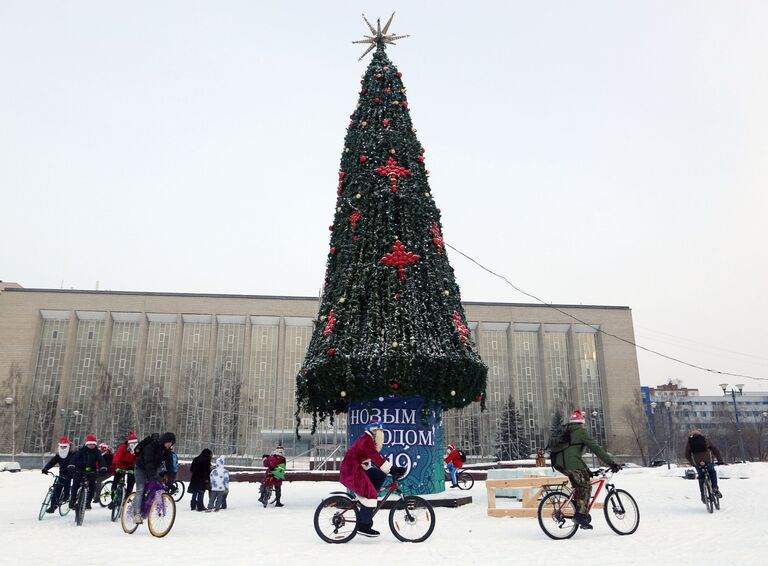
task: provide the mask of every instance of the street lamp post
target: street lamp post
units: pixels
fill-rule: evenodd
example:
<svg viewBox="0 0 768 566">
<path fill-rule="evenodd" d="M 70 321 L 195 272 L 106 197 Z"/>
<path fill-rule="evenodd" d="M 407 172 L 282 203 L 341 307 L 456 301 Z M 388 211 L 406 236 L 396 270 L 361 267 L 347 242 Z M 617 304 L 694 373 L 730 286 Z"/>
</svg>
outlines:
<svg viewBox="0 0 768 566">
<path fill-rule="evenodd" d="M 726 396 L 730 393 L 733 403 L 740 450 L 742 461 L 746 462 L 746 455 L 742 432 L 739 415 L 739 412 L 736 401 L 736 390 L 732 387 L 729 392 L 727 389 L 728 385 L 726 382 L 722 384 L 719 384 L 723 392 Z M 739 396 L 743 395 L 743 390 L 744 384 L 736 384 Z"/>
<path fill-rule="evenodd" d="M 11 429 L 12 445 L 12 461 L 15 461 L 16 447 L 16 432 L 15 413 L 16 415 L 15 404 L 16 401 L 15 396 L 15 383 L 14 385 L 13 396 L 6 397 L 5 400 L 6 405 L 9 407 L 12 413 L 12 425 Z"/>
<path fill-rule="evenodd" d="M 62 408 L 61 407 L 60 412 L 61 417 L 64 419 L 64 436 L 69 438 L 70 426 L 70 416 L 72 415 L 76 417 L 80 414 L 80 410 L 75 410 L 70 412 L 66 409 Z"/>
</svg>

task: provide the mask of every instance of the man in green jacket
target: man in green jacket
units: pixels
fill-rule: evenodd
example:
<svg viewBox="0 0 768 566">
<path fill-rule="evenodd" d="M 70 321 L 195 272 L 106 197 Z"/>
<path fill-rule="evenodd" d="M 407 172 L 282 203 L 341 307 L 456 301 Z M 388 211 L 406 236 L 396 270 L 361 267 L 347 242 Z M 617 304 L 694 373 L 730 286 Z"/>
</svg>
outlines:
<svg viewBox="0 0 768 566">
<path fill-rule="evenodd" d="M 591 523 L 591 517 L 588 513 L 588 507 L 591 494 L 591 479 L 590 470 L 582 458 L 584 452 L 587 447 L 604 463 L 609 466 L 612 472 L 616 472 L 622 468 L 616 463 L 610 455 L 602 449 L 590 435 L 585 428 L 585 417 L 579 409 L 575 409 L 570 417 L 563 439 L 564 445 L 557 453 L 553 449 L 554 456 L 551 462 L 554 468 L 567 476 L 573 486 L 578 492 L 576 503 L 576 513 L 573 519 L 582 529 L 592 529 Z"/>
</svg>

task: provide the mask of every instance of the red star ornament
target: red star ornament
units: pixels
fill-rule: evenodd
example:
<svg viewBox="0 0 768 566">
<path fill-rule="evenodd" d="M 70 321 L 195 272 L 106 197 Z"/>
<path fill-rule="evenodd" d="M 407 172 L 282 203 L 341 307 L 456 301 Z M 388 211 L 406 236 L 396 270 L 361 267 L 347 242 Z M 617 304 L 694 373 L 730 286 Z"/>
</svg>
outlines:
<svg viewBox="0 0 768 566">
<path fill-rule="evenodd" d="M 361 218 L 361 216 L 358 211 L 355 210 L 348 218 L 351 224 L 351 227 L 352 231 L 355 231 L 356 227 L 359 222 Z"/>
<path fill-rule="evenodd" d="M 327 322 L 323 331 L 323 336 L 329 336 L 334 330 L 336 324 L 336 320 L 335 315 L 332 309 L 329 314 Z"/>
<path fill-rule="evenodd" d="M 411 175 L 411 171 L 401 166 L 400 166 L 394 158 L 390 157 L 387 161 L 385 165 L 376 168 L 375 172 L 382 176 L 388 177 L 391 183 L 391 191 L 396 194 L 397 191 L 397 183 L 399 178 Z"/>
<path fill-rule="evenodd" d="M 430 230 L 433 236 L 433 244 L 435 245 L 438 254 L 441 254 L 441 250 L 444 246 L 444 242 L 438 223 L 434 222 Z"/>
<path fill-rule="evenodd" d="M 458 312 L 454 310 L 453 317 L 453 321 L 459 334 L 460 341 L 466 346 L 468 344 L 470 331 L 469 328 L 462 323 L 461 318 Z"/>
<path fill-rule="evenodd" d="M 402 284 L 405 280 L 405 267 L 412 265 L 420 260 L 420 256 L 411 252 L 407 252 L 405 247 L 398 239 L 393 246 L 391 252 L 383 256 L 380 260 L 380 262 L 390 267 L 395 267 L 397 270 L 399 279 Z"/>
</svg>

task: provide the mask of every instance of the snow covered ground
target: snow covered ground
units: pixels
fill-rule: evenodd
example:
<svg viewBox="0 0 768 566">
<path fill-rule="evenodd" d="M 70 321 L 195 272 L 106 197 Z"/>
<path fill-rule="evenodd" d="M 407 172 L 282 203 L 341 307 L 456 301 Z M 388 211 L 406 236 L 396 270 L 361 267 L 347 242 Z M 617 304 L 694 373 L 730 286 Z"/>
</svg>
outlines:
<svg viewBox="0 0 768 566">
<path fill-rule="evenodd" d="M 73 513 L 64 518 L 54 515 L 38 521 L 37 512 L 50 480 L 38 472 L 0 473 L 0 565 L 71 563 L 79 566 L 105 564 L 199 564 L 210 561 L 219 564 L 426 564 L 618 564 L 709 565 L 768 565 L 768 551 L 765 488 L 768 483 L 768 463 L 721 466 L 722 510 L 710 516 L 699 499 L 696 481 L 681 479 L 682 469 L 630 469 L 617 474 L 615 483 L 635 496 L 642 516 L 637 533 L 622 538 L 609 529 L 600 511 L 594 512 L 594 531 L 578 531 L 572 540 L 554 541 L 544 535 L 535 519 L 503 519 L 487 517 L 485 484 L 478 482 L 471 492 L 474 503 L 457 509 L 437 508 L 435 533 L 424 544 L 399 543 L 388 530 L 386 517 L 378 516 L 375 525 L 383 534 L 378 540 L 359 537 L 344 545 L 327 545 L 316 536 L 312 523 L 314 509 L 323 496 L 340 485 L 327 482 L 285 484 L 283 490 L 284 509 L 263 508 L 257 504 L 257 484 L 232 484 L 228 510 L 217 513 L 191 513 L 187 494 L 179 504 L 177 519 L 172 532 L 164 539 L 154 539 L 143 525 L 134 535 L 124 535 L 118 523 L 110 523 L 108 511 L 99 507 L 87 513 L 84 526 L 75 527 Z"/>
</svg>

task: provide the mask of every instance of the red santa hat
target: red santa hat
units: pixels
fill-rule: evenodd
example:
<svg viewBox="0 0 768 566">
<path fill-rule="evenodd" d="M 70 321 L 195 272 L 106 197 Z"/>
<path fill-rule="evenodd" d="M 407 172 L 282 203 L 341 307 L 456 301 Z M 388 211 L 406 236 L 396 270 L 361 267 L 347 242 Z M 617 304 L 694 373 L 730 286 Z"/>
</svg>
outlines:
<svg viewBox="0 0 768 566">
<path fill-rule="evenodd" d="M 569 422 L 570 423 L 585 423 L 585 417 L 582 412 L 578 409 L 574 409 L 574 410 L 570 417 Z"/>
<path fill-rule="evenodd" d="M 138 443 L 138 439 L 134 432 L 132 431 L 130 431 L 127 438 L 127 442 L 129 443 L 134 442 Z"/>
<path fill-rule="evenodd" d="M 64 446 L 64 445 L 68 446 L 70 443 L 70 442 L 69 438 L 65 436 L 60 438 L 58 443 L 60 446 Z"/>
<path fill-rule="evenodd" d="M 448 444 L 447 448 L 451 451 L 455 449 L 455 446 L 452 444 Z"/>
<path fill-rule="evenodd" d="M 85 440 L 85 444 L 86 446 L 90 444 L 94 445 L 94 447 L 97 443 L 97 440 L 95 436 L 91 435 L 88 435 Z"/>
</svg>

